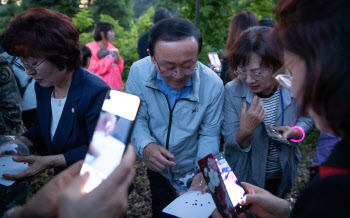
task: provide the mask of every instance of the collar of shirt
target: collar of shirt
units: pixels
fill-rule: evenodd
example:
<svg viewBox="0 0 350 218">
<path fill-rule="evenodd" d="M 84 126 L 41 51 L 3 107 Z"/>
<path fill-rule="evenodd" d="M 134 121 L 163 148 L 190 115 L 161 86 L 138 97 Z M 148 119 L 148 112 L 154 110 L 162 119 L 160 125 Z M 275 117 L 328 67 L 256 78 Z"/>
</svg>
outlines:
<svg viewBox="0 0 350 218">
<path fill-rule="evenodd" d="M 182 89 L 174 89 L 167 84 L 159 74 L 157 71 L 157 83 L 160 90 L 162 92 L 165 94 L 168 101 L 171 109 L 172 109 L 175 103 L 178 99 L 183 98 L 190 94 L 192 90 L 192 78 L 190 78 Z"/>
</svg>

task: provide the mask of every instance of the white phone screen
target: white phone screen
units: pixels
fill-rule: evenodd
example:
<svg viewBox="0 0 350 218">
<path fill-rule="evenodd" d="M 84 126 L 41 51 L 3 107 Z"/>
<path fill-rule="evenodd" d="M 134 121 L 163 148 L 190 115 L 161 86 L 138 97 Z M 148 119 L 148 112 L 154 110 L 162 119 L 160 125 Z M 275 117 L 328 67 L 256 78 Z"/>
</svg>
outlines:
<svg viewBox="0 0 350 218">
<path fill-rule="evenodd" d="M 233 206 L 236 207 L 242 197 L 246 195 L 245 191 L 242 187 L 240 183 L 235 175 L 231 169 L 225 158 L 221 158 L 223 159 L 217 160 L 217 165 L 220 171 L 222 179 L 223 179 L 226 189 L 230 199 Z"/>
<path fill-rule="evenodd" d="M 80 174 L 82 175 L 86 172 L 90 172 L 90 176 L 83 190 L 85 193 L 89 192 L 98 186 L 103 180 L 107 178 L 120 163 L 123 154 L 130 135 L 140 102 L 140 99 L 136 96 L 113 90 L 111 90 L 109 94 L 110 98 L 105 100 L 91 141 L 88 152 L 85 158 Z"/>
</svg>

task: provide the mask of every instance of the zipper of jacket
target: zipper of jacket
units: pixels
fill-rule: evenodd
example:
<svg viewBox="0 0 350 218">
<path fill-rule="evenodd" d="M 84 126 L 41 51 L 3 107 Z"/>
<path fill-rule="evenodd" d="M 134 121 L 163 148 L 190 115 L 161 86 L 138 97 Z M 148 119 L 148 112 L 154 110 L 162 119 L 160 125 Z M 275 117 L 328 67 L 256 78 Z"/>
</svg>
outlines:
<svg viewBox="0 0 350 218">
<path fill-rule="evenodd" d="M 157 89 L 150 87 L 148 88 L 151 88 L 158 91 L 163 94 L 165 98 L 168 105 L 169 110 L 170 112 L 168 128 L 166 143 L 166 149 L 169 150 L 170 130 L 171 132 L 172 122 L 172 114 L 176 105 L 179 100 L 182 100 L 193 101 L 187 98 L 183 98 L 179 99 L 176 100 L 172 109 L 171 110 L 169 102 L 165 94 L 161 91 Z"/>
</svg>

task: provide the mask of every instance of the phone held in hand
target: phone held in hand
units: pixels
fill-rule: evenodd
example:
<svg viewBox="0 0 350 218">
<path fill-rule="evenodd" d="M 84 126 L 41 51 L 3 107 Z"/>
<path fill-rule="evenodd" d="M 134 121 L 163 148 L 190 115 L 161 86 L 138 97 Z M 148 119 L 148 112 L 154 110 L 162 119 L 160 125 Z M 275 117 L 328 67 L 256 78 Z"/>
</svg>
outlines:
<svg viewBox="0 0 350 218">
<path fill-rule="evenodd" d="M 119 164 L 122 158 L 125 148 L 129 141 L 133 126 L 140 104 L 140 100 L 137 96 L 114 90 L 110 90 L 107 94 L 101 110 L 99 118 L 87 153 L 80 173 L 82 175 L 88 171 L 90 175 L 89 178 L 83 189 L 84 192 L 88 193 L 95 188 L 105 179 L 110 175 Z"/>
<path fill-rule="evenodd" d="M 214 71 L 218 73 L 220 73 L 222 69 L 221 62 L 217 53 L 215 52 L 209 52 L 208 55 L 209 61 L 210 59 L 210 63 L 213 67 L 214 65 Z"/>
<path fill-rule="evenodd" d="M 278 131 L 273 128 L 273 126 L 270 126 L 266 127 L 267 134 L 270 139 L 274 142 L 278 144 L 292 145 L 291 144 L 279 131 Z"/>
<path fill-rule="evenodd" d="M 247 193 L 242 186 L 228 164 L 222 153 L 215 154 L 210 154 L 198 161 L 199 166 L 207 184 L 218 210 L 223 217 L 235 217 L 249 207 L 249 205 L 240 205 L 239 202 Z"/>
</svg>

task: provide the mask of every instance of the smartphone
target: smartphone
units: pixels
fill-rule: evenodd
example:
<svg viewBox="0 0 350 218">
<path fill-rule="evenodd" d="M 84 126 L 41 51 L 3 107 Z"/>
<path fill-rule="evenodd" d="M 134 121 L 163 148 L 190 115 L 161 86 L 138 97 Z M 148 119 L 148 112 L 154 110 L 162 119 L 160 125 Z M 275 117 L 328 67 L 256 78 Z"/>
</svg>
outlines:
<svg viewBox="0 0 350 218">
<path fill-rule="evenodd" d="M 120 163 L 125 149 L 129 141 L 133 126 L 140 104 L 140 98 L 136 96 L 119 91 L 114 90 L 110 90 L 107 94 L 102 107 L 99 118 L 94 131 L 93 136 L 80 173 L 82 175 L 89 171 L 90 176 L 83 190 L 86 194 L 95 188 L 105 179 L 109 176 Z"/>
<path fill-rule="evenodd" d="M 251 205 L 240 205 L 239 202 L 247 193 L 242 186 L 228 164 L 222 153 L 215 154 L 210 154 L 198 161 L 199 166 L 207 184 L 218 210 L 223 217 L 237 217 L 237 215 L 246 209 Z"/>
<path fill-rule="evenodd" d="M 283 143 L 282 144 L 292 145 L 291 144 L 279 131 L 275 130 L 272 126 L 268 126 L 266 129 L 268 137 L 274 142 L 279 144 Z"/>
<path fill-rule="evenodd" d="M 215 52 L 209 52 L 208 55 L 209 61 L 210 59 L 210 63 L 213 67 L 214 65 L 214 70 L 217 72 L 221 72 L 222 66 L 221 67 L 221 62 L 217 53 Z"/>
</svg>

